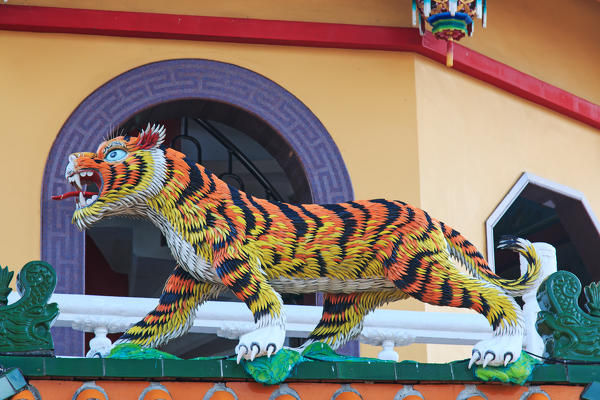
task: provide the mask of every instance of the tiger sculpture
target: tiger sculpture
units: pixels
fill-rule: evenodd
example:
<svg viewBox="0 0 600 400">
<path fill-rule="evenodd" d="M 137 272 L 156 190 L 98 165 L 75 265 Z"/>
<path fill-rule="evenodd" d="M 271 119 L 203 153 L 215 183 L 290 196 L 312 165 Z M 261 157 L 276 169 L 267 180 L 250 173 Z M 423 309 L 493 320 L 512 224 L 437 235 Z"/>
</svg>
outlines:
<svg viewBox="0 0 600 400">
<path fill-rule="evenodd" d="M 539 276 L 540 262 L 531 243 L 523 239 L 508 237 L 498 246 L 521 253 L 528 262 L 527 272 L 515 281 L 496 276 L 476 248 L 458 232 L 422 210 L 400 201 L 376 200 L 317 205 L 309 204 L 296 205 L 256 198 L 229 185 L 200 165 L 190 161 L 181 152 L 161 146 L 165 139 L 165 127 L 150 124 L 137 137 L 119 136 L 105 140 L 95 153 L 82 152 L 69 155 L 65 176 L 76 190 L 53 198 L 60 199 L 75 197 L 75 210 L 71 221 L 82 231 L 106 217 L 125 216 L 148 219 L 161 230 L 178 265 L 167 280 L 157 307 L 124 333 L 115 344 L 130 343 L 156 348 L 186 333 L 192 324 L 198 306 L 228 288 L 247 305 L 254 317 L 256 329 L 241 336 L 235 350 L 238 361 L 276 353 L 284 344 L 286 324 L 280 293 L 324 293 L 323 315 L 306 343 L 321 341 L 336 349 L 360 334 L 365 315 L 381 305 L 410 296 L 429 304 L 469 308 L 485 316 L 493 328 L 493 337 L 475 344 L 470 364 L 506 365 L 520 356 L 524 333 L 522 311 L 512 298 L 527 290 Z M 459 261 L 469 273 L 462 273 L 455 265 Z"/>
</svg>

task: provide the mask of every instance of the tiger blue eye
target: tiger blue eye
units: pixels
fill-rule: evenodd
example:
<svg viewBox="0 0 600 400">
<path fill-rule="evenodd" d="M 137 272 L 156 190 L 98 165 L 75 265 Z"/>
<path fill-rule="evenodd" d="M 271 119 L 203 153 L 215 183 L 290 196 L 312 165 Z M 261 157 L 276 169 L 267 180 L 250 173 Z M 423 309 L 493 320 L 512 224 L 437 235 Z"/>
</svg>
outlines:
<svg viewBox="0 0 600 400">
<path fill-rule="evenodd" d="M 107 154 L 105 158 L 110 161 L 117 161 L 122 159 L 126 157 L 127 153 L 125 150 L 119 149 L 114 149 Z"/>
</svg>

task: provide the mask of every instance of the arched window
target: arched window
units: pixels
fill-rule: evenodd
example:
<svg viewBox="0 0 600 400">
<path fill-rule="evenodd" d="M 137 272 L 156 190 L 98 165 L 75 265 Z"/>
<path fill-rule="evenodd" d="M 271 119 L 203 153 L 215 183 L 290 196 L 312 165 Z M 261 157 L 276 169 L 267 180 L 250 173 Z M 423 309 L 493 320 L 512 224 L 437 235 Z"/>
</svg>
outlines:
<svg viewBox="0 0 600 400">
<path fill-rule="evenodd" d="M 300 202 L 311 200 L 321 203 L 341 202 L 353 198 L 351 182 L 339 151 L 325 128 L 311 111 L 293 95 L 280 86 L 261 75 L 234 65 L 208 60 L 184 59 L 157 62 L 133 69 L 111 80 L 87 97 L 69 118 L 59 133 L 52 147 L 45 168 L 42 193 L 42 257 L 56 268 L 59 281 L 56 292 L 61 293 L 85 293 L 85 234 L 78 232 L 70 223 L 72 204 L 48 201 L 51 195 L 65 190 L 64 169 L 68 154 L 76 151 L 93 150 L 107 134 L 110 127 L 128 129 L 149 119 L 165 120 L 173 128 L 182 117 L 207 121 L 241 138 L 245 135 L 269 153 L 287 177 L 289 200 Z M 83 339 L 79 333 L 59 328 L 54 335 L 57 355 L 79 354 L 77 342 L 83 350 Z"/>
<path fill-rule="evenodd" d="M 600 254 L 600 225 L 589 204 L 582 193 L 568 187 L 525 172 L 487 220 L 486 225 L 488 260 L 498 274 L 508 277 L 517 277 L 519 273 L 519 262 L 513 252 L 500 251 L 496 249 L 499 239 L 502 235 L 509 234 L 525 238 L 533 242 L 546 242 L 556 247 L 558 269 L 571 271 L 576 274 L 584 285 L 600 280 L 600 270 L 596 267 Z"/>
</svg>

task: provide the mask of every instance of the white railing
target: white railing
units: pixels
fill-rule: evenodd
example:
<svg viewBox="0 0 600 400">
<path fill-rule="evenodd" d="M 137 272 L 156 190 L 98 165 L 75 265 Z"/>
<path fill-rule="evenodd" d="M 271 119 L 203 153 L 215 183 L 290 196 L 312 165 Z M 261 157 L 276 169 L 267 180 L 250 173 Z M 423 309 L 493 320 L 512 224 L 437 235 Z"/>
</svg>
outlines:
<svg viewBox="0 0 600 400">
<path fill-rule="evenodd" d="M 422 343 L 460 345 L 471 345 L 490 336 L 492 332 L 490 325 L 484 317 L 476 313 L 424 312 L 379 309 L 373 312 L 365 318 L 364 328 L 359 340 L 363 343 L 384 347 L 377 357 L 388 360 L 398 360 L 398 355 L 393 348 L 414 343 Z M 67 294 L 54 294 L 49 302 L 57 302 L 61 311 L 54 327 L 67 327 L 86 332 L 94 332 L 95 336 L 90 343 L 91 349 L 99 349 L 112 344 L 105 334 L 110 333 L 122 332 L 140 320 L 158 304 L 158 299 Z M 246 306 L 238 302 L 220 302 L 212 301 L 202 305 L 196 315 L 191 332 L 212 334 L 231 339 L 236 339 L 254 328 L 252 315 Z M 321 317 L 322 307 L 312 306 L 284 305 L 287 318 L 287 337 L 306 338 L 316 325 Z M 536 354 L 543 354 L 543 344 L 535 329 L 535 319 L 539 309 L 535 297 L 537 285 L 531 292 L 523 297 L 525 301 L 524 312 L 526 329 L 525 348 Z M 536 243 L 535 247 L 542 261 L 542 279 L 556 271 L 555 249 L 546 243 Z M 10 302 L 17 300 L 11 295 Z M 522 258 L 521 263 L 523 269 L 525 262 Z"/>
<path fill-rule="evenodd" d="M 385 349 L 379 358 L 390 359 L 397 359 L 398 355 L 393 351 L 393 347 L 417 343 L 460 344 L 473 344 L 490 336 L 492 331 L 486 319 L 478 314 L 458 314 L 438 312 L 426 312 L 391 310 L 377 310 L 366 317 L 363 331 L 360 340 L 364 343 L 381 346 Z M 60 316 L 53 326 L 68 327 L 86 332 L 94 332 L 97 336 L 91 344 L 91 348 L 99 348 L 110 345 L 106 333 L 122 332 L 141 319 L 158 304 L 158 299 L 64 294 L 54 294 L 50 300 L 60 305 Z M 243 303 L 210 301 L 202 305 L 198 311 L 190 332 L 214 334 L 231 339 L 237 339 L 254 328 L 253 316 Z M 321 317 L 322 307 L 314 306 L 284 305 L 287 318 L 287 337 L 307 338 Z"/>
</svg>

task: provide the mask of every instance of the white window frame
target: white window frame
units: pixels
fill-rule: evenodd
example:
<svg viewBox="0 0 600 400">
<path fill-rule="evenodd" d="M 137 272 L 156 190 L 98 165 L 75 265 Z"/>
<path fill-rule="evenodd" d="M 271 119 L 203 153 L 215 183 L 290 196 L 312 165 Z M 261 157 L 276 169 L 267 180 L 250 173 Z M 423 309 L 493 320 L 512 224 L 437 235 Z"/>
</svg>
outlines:
<svg viewBox="0 0 600 400">
<path fill-rule="evenodd" d="M 525 171 L 490 215 L 485 223 L 486 235 L 487 255 L 488 263 L 491 269 L 495 271 L 495 265 L 493 229 L 512 204 L 527 186 L 527 185 L 532 184 L 568 197 L 580 201 L 588 214 L 598 232 L 600 232 L 600 223 L 583 193 L 567 186 L 535 175 Z"/>
</svg>

